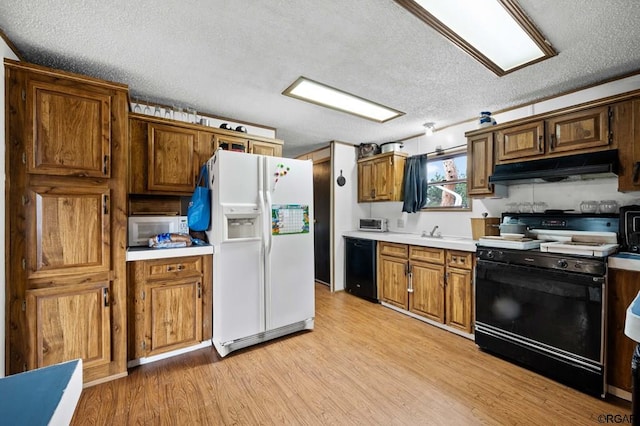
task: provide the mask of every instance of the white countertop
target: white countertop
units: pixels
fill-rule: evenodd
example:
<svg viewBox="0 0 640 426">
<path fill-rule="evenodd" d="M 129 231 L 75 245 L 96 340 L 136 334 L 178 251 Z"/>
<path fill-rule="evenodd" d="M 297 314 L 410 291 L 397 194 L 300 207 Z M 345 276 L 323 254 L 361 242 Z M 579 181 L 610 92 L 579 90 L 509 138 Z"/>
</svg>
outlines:
<svg viewBox="0 0 640 426">
<path fill-rule="evenodd" d="M 458 250 L 472 252 L 476 252 L 476 245 L 477 241 L 470 238 L 448 236 L 444 236 L 440 238 L 428 237 L 422 237 L 418 234 L 414 234 L 394 232 L 378 232 L 356 231 L 343 232 L 343 237 L 349 237 L 367 239 L 397 243 L 438 248 Z"/>
<path fill-rule="evenodd" d="M 640 271 L 640 254 L 629 253 L 625 252 L 621 252 L 613 255 L 610 255 L 607 259 L 608 268 L 617 269 L 635 271 Z"/>
<path fill-rule="evenodd" d="M 192 256 L 214 254 L 214 247 L 211 245 L 199 246 L 193 245 L 195 246 L 176 248 L 161 248 L 139 247 L 128 247 L 126 255 L 126 261 L 148 260 Z"/>
</svg>

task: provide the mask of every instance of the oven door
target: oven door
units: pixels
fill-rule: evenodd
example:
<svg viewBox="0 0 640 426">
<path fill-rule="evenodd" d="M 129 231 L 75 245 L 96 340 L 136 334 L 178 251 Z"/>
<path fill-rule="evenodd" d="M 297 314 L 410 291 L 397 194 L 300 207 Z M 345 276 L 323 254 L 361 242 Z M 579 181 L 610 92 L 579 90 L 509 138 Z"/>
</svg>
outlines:
<svg viewBox="0 0 640 426">
<path fill-rule="evenodd" d="M 514 360 L 574 387 L 583 388 L 583 382 L 587 381 L 587 393 L 602 394 L 604 378 L 604 278 L 556 270 L 506 264 L 479 259 L 476 269 L 476 324 L 475 329 L 476 343 L 482 348 Z M 585 379 L 578 377 L 583 373 L 587 374 Z"/>
</svg>

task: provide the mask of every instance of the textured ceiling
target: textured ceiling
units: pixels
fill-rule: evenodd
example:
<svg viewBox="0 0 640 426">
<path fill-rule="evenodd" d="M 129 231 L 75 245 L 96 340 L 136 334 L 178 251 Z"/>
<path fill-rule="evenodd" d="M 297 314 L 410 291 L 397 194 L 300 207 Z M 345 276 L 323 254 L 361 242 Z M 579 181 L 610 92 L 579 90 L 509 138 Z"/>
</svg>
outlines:
<svg viewBox="0 0 640 426">
<path fill-rule="evenodd" d="M 419 133 L 424 122 L 432 121 L 439 127 L 476 117 L 480 110 L 495 111 L 594 83 L 640 69 L 640 2 L 633 0 L 519 0 L 521 6 L 559 54 L 553 58 L 499 78 L 391 0 L 167 0 L 160 2 L 148 0 L 0 0 L 0 27 L 27 61 L 128 84 L 132 95 L 160 103 L 192 106 L 200 111 L 277 128 L 279 138 L 285 139 L 285 155 L 291 156 L 326 145 L 331 139 L 355 143 L 392 141 Z M 301 75 L 406 112 L 406 116 L 381 124 L 326 109 L 281 95 L 282 91 Z"/>
</svg>

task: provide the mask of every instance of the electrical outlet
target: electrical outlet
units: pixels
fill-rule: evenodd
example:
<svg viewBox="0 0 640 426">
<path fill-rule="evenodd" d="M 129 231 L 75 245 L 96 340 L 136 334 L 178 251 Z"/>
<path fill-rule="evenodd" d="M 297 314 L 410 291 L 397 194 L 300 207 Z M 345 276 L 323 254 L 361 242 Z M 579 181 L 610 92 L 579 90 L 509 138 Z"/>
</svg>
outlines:
<svg viewBox="0 0 640 426">
<path fill-rule="evenodd" d="M 397 227 L 400 228 L 404 228 L 405 224 L 405 220 L 402 218 L 398 218 L 397 221 Z"/>
</svg>

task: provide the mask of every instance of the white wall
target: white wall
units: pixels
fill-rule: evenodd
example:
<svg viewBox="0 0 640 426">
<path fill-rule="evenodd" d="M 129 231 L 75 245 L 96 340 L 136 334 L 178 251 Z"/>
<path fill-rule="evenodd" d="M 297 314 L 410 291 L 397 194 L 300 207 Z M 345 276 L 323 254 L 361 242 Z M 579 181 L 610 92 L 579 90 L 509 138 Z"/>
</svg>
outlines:
<svg viewBox="0 0 640 426">
<path fill-rule="evenodd" d="M 5 296 L 6 287 L 5 272 L 5 227 L 5 208 L 0 208 L 0 219 L 3 224 L 0 228 L 0 240 L 3 242 L 0 246 L 0 272 L 0 318 L 2 318 L 0 325 L 0 377 L 5 377 L 5 323 L 6 325 L 5 310 L 6 303 Z M 5 163 L 6 165 L 5 154 L 6 147 L 5 140 L 5 93 L 4 89 L 5 85 L 5 76 L 4 71 L 0 73 L 1 87 L 2 87 L 0 99 L 0 143 L 2 147 L 0 150 L 0 197 L 3 201 L 3 206 L 5 205 L 6 197 L 5 190 L 6 176 Z M 1 37 L 0 39 L 0 56 L 16 60 L 19 59 L 17 57 Z"/>
<path fill-rule="evenodd" d="M 351 144 L 331 142 L 332 156 L 331 196 L 332 202 L 331 208 L 333 225 L 332 229 L 331 250 L 333 254 L 332 271 L 332 291 L 344 290 L 344 243 L 343 232 L 354 230 L 358 217 L 365 217 L 364 205 L 357 204 L 357 155 L 355 147 Z M 339 186 L 336 181 L 341 172 L 346 181 L 345 186 Z"/>
<path fill-rule="evenodd" d="M 367 216 L 388 218 L 390 231 L 420 233 L 424 230 L 430 231 L 437 224 L 443 235 L 471 237 L 470 217 L 480 217 L 485 212 L 497 217 L 506 209 L 506 203 L 543 201 L 548 204 L 548 208 L 559 209 L 574 209 L 579 212 L 579 205 L 582 200 L 617 200 L 620 205 L 629 204 L 640 198 L 640 192 L 632 193 L 617 193 L 617 178 L 606 178 L 567 182 L 513 185 L 508 187 L 508 196 L 500 199 L 472 199 L 472 212 L 424 212 L 409 214 L 401 212 L 402 202 L 387 202 L 363 204 Z M 523 107 L 494 116 L 498 123 L 501 123 L 570 106 L 581 103 L 639 89 L 640 85 L 640 75 L 630 77 Z M 475 122 L 468 122 L 436 132 L 430 137 L 422 136 L 406 141 L 404 150 L 411 155 L 434 151 L 438 145 L 444 149 L 467 143 L 463 133 L 477 128 Z M 357 226 L 357 221 L 353 222 L 353 229 Z M 405 226 L 399 226 L 403 221 Z"/>
</svg>

